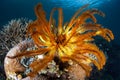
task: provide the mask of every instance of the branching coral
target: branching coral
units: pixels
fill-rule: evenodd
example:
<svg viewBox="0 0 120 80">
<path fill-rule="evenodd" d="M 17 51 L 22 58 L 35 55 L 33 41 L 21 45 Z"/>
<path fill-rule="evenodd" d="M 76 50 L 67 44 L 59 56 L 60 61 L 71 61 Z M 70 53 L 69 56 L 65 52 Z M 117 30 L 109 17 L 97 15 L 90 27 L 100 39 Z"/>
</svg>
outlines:
<svg viewBox="0 0 120 80">
<path fill-rule="evenodd" d="M 19 43 L 20 42 L 26 39 L 27 39 L 24 34 L 26 33 L 26 29 L 28 25 L 31 21 L 32 20 L 23 19 L 25 18 L 21 18 L 19 19 L 14 19 L 10 21 L 9 22 L 7 25 L 3 26 L 2 30 L 0 32 L 0 53 L 5 53 L 9 51 L 11 47 L 13 47 Z"/>
<path fill-rule="evenodd" d="M 23 56 L 29 57 L 37 55 L 44 54 L 44 57 L 41 61 L 40 59 L 33 61 L 30 65 L 31 70 L 33 70 L 27 75 L 32 77 L 34 76 L 42 69 L 46 67 L 48 63 L 52 61 L 55 56 L 59 57 L 62 62 L 65 62 L 71 60 L 75 62 L 81 66 L 86 72 L 86 75 L 89 76 L 92 69 L 91 63 L 92 64 L 94 64 L 98 69 L 98 70 L 102 69 L 106 62 L 106 58 L 104 54 L 96 45 L 91 42 L 94 41 L 94 36 L 100 36 L 109 41 L 114 39 L 114 37 L 111 31 L 111 30 L 104 28 L 99 24 L 96 23 L 97 21 L 95 17 L 94 18 L 94 14 L 97 14 L 103 16 L 105 15 L 100 11 L 95 9 L 88 10 L 84 12 L 81 11 L 86 8 L 89 5 L 86 5 L 79 9 L 74 15 L 70 21 L 70 22 L 63 25 L 63 16 L 62 9 L 60 8 L 54 8 L 51 12 L 49 21 L 47 21 L 46 17 L 45 12 L 42 8 L 42 6 L 43 5 L 39 4 L 35 7 L 35 11 L 37 18 L 38 19 L 29 24 L 27 31 L 27 35 L 30 35 L 34 41 L 34 42 L 37 46 L 37 49 L 35 50 L 30 51 L 26 51 L 22 53 L 12 57 L 10 56 L 7 57 L 12 58 L 20 58 Z M 52 18 L 54 11 L 55 11 L 58 10 L 59 14 L 58 25 L 59 26 L 55 27 L 53 18 Z M 90 19 L 94 22 L 87 22 L 88 19 Z M 93 55 L 94 57 L 94 58 L 90 56 Z"/>
</svg>

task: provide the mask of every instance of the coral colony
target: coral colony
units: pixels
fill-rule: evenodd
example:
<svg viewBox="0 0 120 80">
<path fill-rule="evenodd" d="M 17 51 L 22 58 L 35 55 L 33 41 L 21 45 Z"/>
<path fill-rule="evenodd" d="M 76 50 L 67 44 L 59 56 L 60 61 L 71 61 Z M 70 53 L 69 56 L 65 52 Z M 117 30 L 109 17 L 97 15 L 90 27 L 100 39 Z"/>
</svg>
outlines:
<svg viewBox="0 0 120 80">
<path fill-rule="evenodd" d="M 41 4 L 38 4 L 35 8 L 35 13 L 37 17 L 37 19 L 29 24 L 27 30 L 27 36 L 30 36 L 33 41 L 33 42 L 31 41 L 32 44 L 34 42 L 34 43 L 36 47 L 35 50 L 26 51 L 28 50 L 20 51 L 23 47 L 30 47 L 30 45 L 26 40 L 26 43 L 19 43 L 17 46 L 17 47 L 12 48 L 13 53 L 16 53 L 15 55 L 11 55 L 7 55 L 7 58 L 11 60 L 14 59 L 19 58 L 20 60 L 23 56 L 26 57 L 30 57 L 38 55 L 43 55 L 43 59 L 37 59 L 32 62 L 29 66 L 31 70 L 31 72 L 30 72 L 26 75 L 31 77 L 31 78 L 37 75 L 40 71 L 48 66 L 48 63 L 52 61 L 56 56 L 62 63 L 71 61 L 82 67 L 82 68 L 85 72 L 85 74 L 88 78 L 94 64 L 96 66 L 98 70 L 101 70 L 105 64 L 106 62 L 106 57 L 102 51 L 92 42 L 96 39 L 94 39 L 95 36 L 99 36 L 102 37 L 109 42 L 110 41 L 114 39 L 114 36 L 111 30 L 104 28 L 99 24 L 98 24 L 94 14 L 97 14 L 101 16 L 104 16 L 104 14 L 100 11 L 96 9 L 93 9 L 87 10 L 83 12 L 83 10 L 89 5 L 86 5 L 82 7 L 76 12 L 68 23 L 63 24 L 63 13 L 61 8 L 53 8 L 50 15 L 49 22 L 46 18 L 45 12 L 43 9 Z M 55 25 L 55 20 L 53 19 L 53 15 L 54 11 L 58 11 L 59 15 L 58 16 L 58 26 Z M 91 22 L 85 21 L 89 19 L 91 19 Z M 17 70 L 13 72 L 18 72 L 19 69 L 15 69 Z M 19 51 L 18 54 L 16 50 L 17 50 Z M 11 54 L 10 52 L 11 50 L 8 52 Z M 6 73 L 8 71 L 7 69 Z"/>
</svg>

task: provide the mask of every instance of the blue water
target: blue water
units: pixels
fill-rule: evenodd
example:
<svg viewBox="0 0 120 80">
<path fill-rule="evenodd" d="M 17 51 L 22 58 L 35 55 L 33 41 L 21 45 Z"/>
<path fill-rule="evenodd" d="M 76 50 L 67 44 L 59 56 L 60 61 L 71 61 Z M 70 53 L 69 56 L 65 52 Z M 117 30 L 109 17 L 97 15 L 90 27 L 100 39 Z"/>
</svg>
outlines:
<svg viewBox="0 0 120 80">
<path fill-rule="evenodd" d="M 34 8 L 37 3 L 42 3 L 43 7 L 46 12 L 47 18 L 49 18 L 49 16 L 50 12 L 53 7 L 59 7 L 63 8 L 64 18 L 64 22 L 67 21 L 69 21 L 73 14 L 82 6 L 86 4 L 90 4 L 90 7 L 89 5 L 88 9 L 91 8 L 96 8 L 102 11 L 106 14 L 106 16 L 105 18 L 99 17 L 97 16 L 98 23 L 102 24 L 103 26 L 112 30 L 115 36 L 115 38 L 114 42 L 118 44 L 120 44 L 120 0 L 0 0 L 0 27 L 1 27 L 6 24 L 12 19 L 19 18 L 23 17 L 26 18 L 34 20 L 36 19 L 36 17 L 34 13 Z M 116 73 L 116 72 L 113 71 L 116 71 L 117 71 L 117 68 L 113 68 L 116 70 L 112 71 L 111 69 L 111 75 L 112 74 L 116 75 L 116 74 L 113 74 Z M 116 65 L 112 67 L 116 67 L 118 65 L 117 63 L 116 61 Z M 114 72 L 114 73 L 113 73 L 112 72 Z M 118 73 L 119 74 L 118 72 L 117 75 Z"/>
<path fill-rule="evenodd" d="M 99 23 L 103 24 L 103 26 L 108 28 L 112 30 L 115 35 L 115 41 L 116 39 L 119 43 L 120 37 L 119 38 L 120 34 L 120 31 L 119 33 L 120 27 L 119 28 L 120 18 L 120 0 L 56 0 L 58 1 L 54 0 L 0 0 L 0 26 L 2 26 L 6 24 L 8 24 L 6 23 L 12 19 L 24 17 L 26 17 L 26 18 L 35 20 L 34 7 L 37 3 L 42 3 L 44 9 L 45 9 L 47 16 L 48 18 L 50 12 L 53 7 L 59 7 L 63 8 L 64 14 L 64 21 L 68 21 L 77 10 L 80 7 L 86 4 L 90 4 L 89 8 L 97 8 L 103 11 L 106 15 L 106 17 L 104 18 L 99 17 L 98 20 Z"/>
</svg>

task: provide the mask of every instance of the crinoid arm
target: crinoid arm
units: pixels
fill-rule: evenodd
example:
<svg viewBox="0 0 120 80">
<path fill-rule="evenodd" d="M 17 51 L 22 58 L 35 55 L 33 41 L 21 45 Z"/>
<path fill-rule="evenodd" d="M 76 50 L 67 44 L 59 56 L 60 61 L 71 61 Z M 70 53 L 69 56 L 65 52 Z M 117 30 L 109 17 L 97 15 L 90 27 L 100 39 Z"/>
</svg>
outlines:
<svg viewBox="0 0 120 80">
<path fill-rule="evenodd" d="M 43 54 L 49 51 L 49 49 L 44 48 L 42 49 L 41 49 L 30 51 L 21 52 L 21 53 L 14 56 L 7 56 L 7 57 L 12 59 L 13 58 L 20 58 L 24 56 L 27 57 L 29 57 L 37 55 Z"/>
<path fill-rule="evenodd" d="M 47 64 L 53 60 L 54 56 L 55 50 L 51 50 L 53 51 L 48 52 L 42 60 L 40 59 L 33 61 L 30 65 L 30 67 L 32 71 L 30 73 L 26 74 L 31 77 L 35 77 L 37 74 L 38 72 L 39 74 L 40 70 L 45 68 L 46 66 L 47 68 Z"/>
</svg>

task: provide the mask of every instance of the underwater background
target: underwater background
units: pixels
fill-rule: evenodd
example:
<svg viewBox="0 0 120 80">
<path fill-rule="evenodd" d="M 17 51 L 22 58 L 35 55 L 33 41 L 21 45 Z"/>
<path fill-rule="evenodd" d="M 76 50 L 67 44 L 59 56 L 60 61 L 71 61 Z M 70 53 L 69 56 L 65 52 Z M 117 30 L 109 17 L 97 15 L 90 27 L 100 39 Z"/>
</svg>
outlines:
<svg viewBox="0 0 120 80">
<path fill-rule="evenodd" d="M 0 29 L 3 29 L 1 28 L 9 22 L 7 21 L 9 21 L 13 19 L 24 18 L 35 20 L 36 19 L 35 15 L 34 10 L 35 5 L 39 3 L 42 3 L 43 7 L 46 12 L 47 18 L 49 18 L 50 11 L 55 7 L 60 7 L 64 10 L 63 11 L 64 22 L 69 21 L 75 12 L 82 6 L 86 4 L 90 4 L 88 8 L 88 9 L 92 8 L 96 8 L 104 12 L 106 16 L 104 18 L 102 17 L 97 16 L 98 23 L 102 24 L 104 27 L 109 29 L 112 30 L 115 37 L 114 41 L 110 42 L 112 43 L 108 45 L 105 45 L 110 49 L 107 54 L 108 56 L 108 61 L 106 66 L 105 67 L 106 70 L 102 73 L 104 74 L 100 79 L 94 78 L 98 76 L 92 76 L 91 80 L 120 80 L 120 0 L 0 0 Z M 3 71 L 0 71 L 0 75 L 2 72 Z M 99 45 L 99 42 L 95 42 L 98 43 Z M 57 16 L 56 13 L 55 16 Z M 1 78 L 0 80 L 2 80 Z"/>
<path fill-rule="evenodd" d="M 35 20 L 36 18 L 34 12 L 34 8 L 37 3 L 42 3 L 44 9 L 45 9 L 47 16 L 48 18 L 49 16 L 49 14 L 52 8 L 56 7 L 60 7 L 63 8 L 64 18 L 64 22 L 69 20 L 78 9 L 82 6 L 86 4 L 90 4 L 89 8 L 96 8 L 104 12 L 106 16 L 105 17 L 105 18 L 100 17 L 98 18 L 97 18 L 99 23 L 108 28 L 112 30 L 115 36 L 115 40 L 117 40 L 120 45 L 120 34 L 119 30 L 120 30 L 119 24 L 120 20 L 120 4 L 119 6 L 120 0 L 100 0 L 102 1 L 96 0 L 66 0 L 38 0 L 32 1 L 34 0 L 25 0 L 27 1 L 21 0 L 0 0 L 0 25 L 1 27 L 6 24 L 6 23 L 12 19 L 19 18 L 23 17 L 23 18 L 25 17 L 26 18 Z"/>
</svg>

